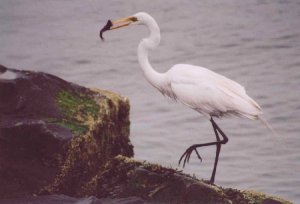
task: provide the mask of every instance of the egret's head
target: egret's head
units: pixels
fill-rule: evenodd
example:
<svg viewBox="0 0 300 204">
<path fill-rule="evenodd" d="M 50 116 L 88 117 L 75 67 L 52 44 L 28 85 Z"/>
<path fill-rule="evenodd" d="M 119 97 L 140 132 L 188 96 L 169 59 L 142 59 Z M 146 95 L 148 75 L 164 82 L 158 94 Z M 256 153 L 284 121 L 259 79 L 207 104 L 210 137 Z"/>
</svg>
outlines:
<svg viewBox="0 0 300 204">
<path fill-rule="evenodd" d="M 128 17 L 127 17 L 114 21 L 108 20 L 106 25 L 100 30 L 100 37 L 103 41 L 103 32 L 107 31 L 108 30 L 112 30 L 124 27 L 131 25 L 141 24 L 145 24 L 151 20 L 155 21 L 154 20 L 150 15 L 144 12 L 140 12 Z"/>
</svg>

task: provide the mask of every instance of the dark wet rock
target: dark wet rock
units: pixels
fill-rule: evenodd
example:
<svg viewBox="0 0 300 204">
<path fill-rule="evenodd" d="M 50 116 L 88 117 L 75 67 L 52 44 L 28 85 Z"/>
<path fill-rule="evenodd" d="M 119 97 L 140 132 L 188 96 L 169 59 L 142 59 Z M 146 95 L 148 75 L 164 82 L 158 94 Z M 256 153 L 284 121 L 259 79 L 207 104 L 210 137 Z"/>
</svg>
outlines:
<svg viewBox="0 0 300 204">
<path fill-rule="evenodd" d="M 65 81 L 52 75 L 43 73 L 10 69 L 0 66 L 0 182 L 0 197 L 12 197 L 36 194 L 42 191 L 61 192 L 70 195 L 75 194 L 80 187 L 84 183 L 98 171 L 98 167 L 104 164 L 108 159 L 119 154 L 133 156 L 133 149 L 129 139 L 129 104 L 127 99 L 107 91 L 99 90 L 91 90 Z"/>
<path fill-rule="evenodd" d="M 141 162 L 131 159 L 133 155 L 133 148 L 129 139 L 129 103 L 127 99 L 108 91 L 88 89 L 65 81 L 49 74 L 11 69 L 0 66 L 0 203 L 85 203 L 89 204 L 112 203 L 136 204 L 141 203 L 189 203 L 260 204 L 291 203 L 282 199 L 268 196 L 262 193 L 251 191 L 243 191 L 211 185 L 206 182 L 182 173 L 176 170 L 145 162 Z"/>
</svg>

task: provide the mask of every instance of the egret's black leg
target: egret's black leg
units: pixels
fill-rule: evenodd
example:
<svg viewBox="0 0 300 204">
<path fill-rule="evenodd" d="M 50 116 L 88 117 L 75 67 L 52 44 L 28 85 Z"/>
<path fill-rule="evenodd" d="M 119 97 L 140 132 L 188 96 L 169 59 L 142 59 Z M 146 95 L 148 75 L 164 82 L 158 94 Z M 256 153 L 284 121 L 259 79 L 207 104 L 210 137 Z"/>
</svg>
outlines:
<svg viewBox="0 0 300 204">
<path fill-rule="evenodd" d="M 210 183 L 212 183 L 213 184 L 214 182 L 216 171 L 219 155 L 221 149 L 221 145 L 224 144 L 226 144 L 228 142 L 228 138 L 215 122 L 213 119 L 214 118 L 211 118 L 211 122 L 214 129 L 215 134 L 218 142 L 222 142 L 216 145 L 216 155 L 215 159 L 214 168 L 211 176 Z M 219 136 L 218 133 L 219 132 L 223 138 L 223 140 L 221 141 Z"/>
<path fill-rule="evenodd" d="M 214 118 L 211 118 L 211 122 L 216 136 L 217 141 L 215 142 L 206 143 L 200 144 L 195 144 L 191 146 L 184 152 L 179 161 L 179 166 L 181 162 L 184 157 L 183 166 L 184 168 L 185 166 L 185 164 L 189 161 L 190 155 L 191 155 L 193 151 L 195 151 L 199 159 L 202 161 L 202 159 L 199 154 L 197 150 L 198 147 L 216 145 L 217 149 L 216 150 L 216 154 L 214 167 L 210 181 L 210 183 L 214 183 L 214 179 L 215 177 L 218 160 L 221 147 L 222 144 L 226 144 L 228 142 L 228 138 L 215 122 L 213 119 Z M 221 140 L 218 134 L 218 132 L 220 133 L 223 138 L 223 140 Z"/>
<path fill-rule="evenodd" d="M 211 184 L 215 183 L 214 182 L 216 172 L 218 161 L 219 155 L 221 148 L 221 143 L 218 143 L 216 146 L 216 153 L 214 166 L 210 181 Z M 212 118 L 211 119 L 212 124 L 214 131 L 214 132 L 216 136 L 217 142 L 220 142 L 221 141 L 217 131 L 216 126 Z"/>
</svg>

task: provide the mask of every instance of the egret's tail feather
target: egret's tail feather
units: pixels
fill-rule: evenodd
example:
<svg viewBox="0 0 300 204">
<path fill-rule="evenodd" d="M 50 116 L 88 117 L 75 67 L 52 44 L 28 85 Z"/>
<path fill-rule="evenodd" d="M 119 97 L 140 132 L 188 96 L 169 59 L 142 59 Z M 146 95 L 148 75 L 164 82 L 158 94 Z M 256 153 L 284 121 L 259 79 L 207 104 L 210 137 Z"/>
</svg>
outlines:
<svg viewBox="0 0 300 204">
<path fill-rule="evenodd" d="M 274 129 L 263 117 L 259 116 L 258 117 L 258 118 L 264 126 L 268 128 L 270 131 L 271 129 L 271 131 L 274 136 L 278 136 L 277 132 L 274 130 Z"/>
</svg>

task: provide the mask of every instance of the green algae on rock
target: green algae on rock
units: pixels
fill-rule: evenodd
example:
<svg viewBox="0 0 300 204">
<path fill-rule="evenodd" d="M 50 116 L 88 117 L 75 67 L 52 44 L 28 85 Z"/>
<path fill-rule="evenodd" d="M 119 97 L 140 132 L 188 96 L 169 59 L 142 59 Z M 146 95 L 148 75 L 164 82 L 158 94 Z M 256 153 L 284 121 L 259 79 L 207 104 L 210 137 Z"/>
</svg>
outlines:
<svg viewBox="0 0 300 204">
<path fill-rule="evenodd" d="M 91 92 L 87 93 L 72 93 L 65 90 L 62 90 L 57 93 L 56 100 L 57 105 L 62 113 L 64 117 L 61 119 L 48 118 L 49 123 L 57 124 L 67 128 L 75 135 L 82 135 L 86 134 L 89 129 L 89 125 L 88 122 L 97 120 L 100 108 L 98 104 L 94 100 Z"/>
<path fill-rule="evenodd" d="M 99 110 L 99 106 L 97 104 L 92 98 L 92 97 L 87 94 L 73 94 L 68 92 L 64 90 L 61 90 L 57 95 L 56 101 L 59 106 L 61 110 L 67 118 L 72 118 L 76 115 L 80 120 L 84 120 L 88 119 L 88 117 L 92 116 L 95 121 L 98 117 Z"/>
</svg>

